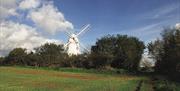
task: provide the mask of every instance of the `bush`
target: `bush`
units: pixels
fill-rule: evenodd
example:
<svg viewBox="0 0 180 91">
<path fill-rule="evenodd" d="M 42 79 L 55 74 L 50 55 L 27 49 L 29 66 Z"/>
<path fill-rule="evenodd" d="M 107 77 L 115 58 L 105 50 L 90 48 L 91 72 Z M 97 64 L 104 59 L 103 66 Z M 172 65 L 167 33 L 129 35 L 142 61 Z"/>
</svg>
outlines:
<svg viewBox="0 0 180 91">
<path fill-rule="evenodd" d="M 162 77 L 160 77 L 156 78 L 158 77 L 152 79 L 154 87 L 154 90 L 157 91 L 179 91 L 180 90 L 179 86 L 180 86 L 178 83 L 174 82 L 173 82 Z"/>
<path fill-rule="evenodd" d="M 174 91 L 172 87 L 171 86 L 167 84 L 168 83 L 164 81 L 161 81 L 157 82 L 155 87 L 155 91 Z"/>
</svg>

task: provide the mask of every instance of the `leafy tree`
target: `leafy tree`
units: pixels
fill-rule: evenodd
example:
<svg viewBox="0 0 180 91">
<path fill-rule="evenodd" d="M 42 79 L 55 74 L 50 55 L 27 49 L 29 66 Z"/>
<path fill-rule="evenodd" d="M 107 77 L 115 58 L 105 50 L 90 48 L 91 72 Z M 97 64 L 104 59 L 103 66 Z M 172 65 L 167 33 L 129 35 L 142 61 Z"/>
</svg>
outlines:
<svg viewBox="0 0 180 91">
<path fill-rule="evenodd" d="M 41 63 L 41 66 L 53 66 L 51 67 L 55 66 L 59 66 L 66 56 L 65 51 L 64 53 L 63 45 L 57 45 L 53 43 L 47 43 L 37 48 L 35 48 L 36 54 L 39 58 Z"/>
<path fill-rule="evenodd" d="M 158 69 L 162 68 L 160 67 L 162 59 L 163 53 L 164 55 L 163 45 L 163 41 L 158 39 L 153 42 L 148 43 L 147 47 L 149 51 L 149 53 L 152 57 L 153 58 L 156 60 L 155 64 L 156 62 L 155 71 L 158 71 Z"/>
<path fill-rule="evenodd" d="M 162 69 L 159 69 L 163 71 L 161 72 L 164 72 L 168 74 L 171 73 L 172 77 L 173 76 L 179 75 L 180 77 L 180 74 L 177 69 L 179 67 L 177 67 L 180 62 L 180 31 L 175 29 L 166 29 L 162 34 L 164 45 L 163 44 L 164 50 L 163 48 L 164 52 L 164 56 L 163 54 L 162 59 L 161 65 Z"/>
<path fill-rule="evenodd" d="M 26 55 L 27 57 L 26 49 L 20 48 L 16 48 L 11 51 L 10 52 L 8 56 L 7 56 L 5 60 L 5 64 L 14 65 L 26 65 Z"/>
<path fill-rule="evenodd" d="M 0 57 L 0 65 L 3 65 L 4 59 L 4 57 Z"/>
<path fill-rule="evenodd" d="M 95 46 L 92 47 L 92 53 L 94 53 L 94 55 L 99 55 L 96 57 L 100 58 L 97 60 L 100 60 L 107 63 L 107 64 L 109 63 L 112 67 L 121 68 L 125 68 L 129 70 L 137 70 L 138 65 L 141 57 L 141 55 L 143 52 L 144 46 L 143 42 L 138 40 L 137 38 L 133 37 L 129 37 L 126 35 L 115 35 L 117 36 L 111 35 L 113 36 L 110 35 L 103 37 L 97 41 Z M 102 58 L 104 59 L 99 59 Z"/>
<path fill-rule="evenodd" d="M 92 52 L 90 56 L 89 57 L 90 61 L 91 60 L 94 67 L 97 68 L 107 67 L 110 66 L 114 58 L 115 47 L 116 41 L 116 37 L 114 36 L 108 35 L 106 36 L 105 36 L 100 39 L 98 39 L 98 42 L 97 40 L 96 45 L 92 46 L 91 50 Z"/>
<path fill-rule="evenodd" d="M 36 54 L 36 53 L 31 52 L 31 53 L 28 54 L 26 58 L 27 64 L 29 66 L 36 66 L 34 67 L 44 66 L 42 65 L 43 61 L 43 60 L 41 56 Z"/>
<path fill-rule="evenodd" d="M 155 58 L 157 60 L 161 60 L 161 59 L 163 52 L 163 42 L 161 40 L 157 39 L 156 41 L 148 43 L 147 48 L 148 46 L 149 54 L 153 56 L 153 58 Z"/>
<path fill-rule="evenodd" d="M 139 64 L 141 57 L 142 54 L 145 47 L 142 41 L 141 42 L 138 38 L 134 37 L 129 37 L 126 35 L 118 35 L 117 38 L 117 43 L 118 45 L 116 49 L 120 49 L 122 50 L 118 50 L 116 51 L 118 52 L 114 53 L 118 55 L 115 57 L 119 58 L 123 58 L 124 59 L 123 66 L 124 67 L 129 70 L 134 70 L 136 71 L 139 65 Z"/>
<path fill-rule="evenodd" d="M 180 59 L 179 61 L 180 57 L 180 31 L 176 29 L 166 28 L 168 29 L 163 29 L 165 30 L 161 33 L 162 37 L 162 40 L 156 40 L 154 43 L 150 43 L 148 47 L 150 52 L 156 59 L 157 60 L 156 65 L 156 72 L 168 75 L 169 76 L 176 78 L 178 78 L 179 75 L 180 77 L 180 69 L 179 71 Z"/>
</svg>

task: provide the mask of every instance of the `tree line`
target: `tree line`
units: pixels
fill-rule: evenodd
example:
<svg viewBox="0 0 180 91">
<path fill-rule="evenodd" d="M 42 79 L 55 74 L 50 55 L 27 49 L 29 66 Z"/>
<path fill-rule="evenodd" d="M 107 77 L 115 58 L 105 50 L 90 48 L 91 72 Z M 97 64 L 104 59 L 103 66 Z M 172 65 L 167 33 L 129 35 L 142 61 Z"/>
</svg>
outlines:
<svg viewBox="0 0 180 91">
<path fill-rule="evenodd" d="M 63 45 L 59 45 L 52 43 L 47 43 L 39 47 L 35 48 L 35 52 L 26 53 L 26 49 L 20 48 L 16 48 L 9 52 L 11 53 L 4 58 L 0 58 L 1 65 L 17 65 L 26 66 L 47 67 L 77 67 L 91 69 L 91 68 L 98 69 L 102 69 L 121 68 L 126 69 L 132 71 L 137 71 L 137 70 L 141 56 L 145 47 L 142 41 L 135 37 L 131 37 L 126 35 L 121 35 L 117 34 L 119 35 L 108 35 L 101 38 L 97 40 L 95 44 L 91 48 L 91 52 L 84 52 L 84 53 L 80 55 L 68 56 L 63 47 Z"/>
<path fill-rule="evenodd" d="M 47 67 L 73 67 L 91 69 L 91 68 L 96 69 L 110 69 L 114 68 L 121 69 L 125 69 L 129 71 L 138 71 L 139 63 L 145 47 L 144 43 L 137 38 L 135 37 L 125 35 L 121 35 L 117 34 L 118 35 L 107 35 L 101 38 L 96 41 L 95 45 L 91 46 L 91 52 L 84 52 L 83 54 L 75 56 L 68 56 L 63 47 L 63 45 L 59 45 L 52 43 L 47 43 L 39 47 L 35 48 L 35 52 L 26 53 L 26 49 L 20 48 L 16 48 L 11 51 L 6 57 L 0 57 L 0 64 L 3 65 L 17 65 L 26 66 Z M 147 46 L 150 56 L 151 54 L 156 61 L 155 64 L 155 72 L 159 74 L 165 75 L 170 77 L 175 78 L 178 80 L 178 77 L 180 77 L 180 30 L 172 28 L 165 28 L 161 34 L 162 38 L 149 43 Z"/>
</svg>

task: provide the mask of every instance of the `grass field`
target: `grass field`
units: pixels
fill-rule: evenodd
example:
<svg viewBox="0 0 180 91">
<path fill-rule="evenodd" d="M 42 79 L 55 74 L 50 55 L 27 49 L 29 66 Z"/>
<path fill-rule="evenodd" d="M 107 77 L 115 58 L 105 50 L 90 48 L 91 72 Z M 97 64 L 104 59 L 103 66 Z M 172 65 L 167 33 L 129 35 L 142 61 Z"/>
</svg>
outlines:
<svg viewBox="0 0 180 91">
<path fill-rule="evenodd" d="M 36 69 L 29 68 L 15 67 L 0 67 L 0 91 L 135 91 L 137 87 L 140 80 L 147 80 L 147 78 L 145 77 L 140 77 L 127 75 L 107 74 L 99 74 L 79 72 L 57 71 L 50 70 Z M 147 85 L 142 85 L 145 87 L 143 91 L 151 91 L 151 86 Z"/>
<path fill-rule="evenodd" d="M 97 70 L 90 70 L 75 68 L 60 68 L 56 69 L 48 68 L 44 68 L 24 67 L 0 67 L 0 91 L 180 91 L 180 84 L 176 82 L 169 81 L 161 77 L 156 78 L 156 79 L 160 79 L 155 81 L 151 79 L 147 76 L 135 76 L 129 75 L 118 74 L 114 71 L 100 71 L 99 74 Z"/>
<path fill-rule="evenodd" d="M 180 91 L 180 84 L 178 83 L 165 80 L 161 80 L 161 79 L 154 82 L 151 81 L 149 77 L 143 76 L 134 76 L 130 75 L 116 74 L 115 71 L 109 72 L 111 71 L 97 73 L 99 72 L 96 70 L 91 70 L 66 68 L 55 69 L 43 68 L 23 67 L 0 67 L 0 91 Z M 152 89 L 155 85 L 156 89 Z"/>
</svg>

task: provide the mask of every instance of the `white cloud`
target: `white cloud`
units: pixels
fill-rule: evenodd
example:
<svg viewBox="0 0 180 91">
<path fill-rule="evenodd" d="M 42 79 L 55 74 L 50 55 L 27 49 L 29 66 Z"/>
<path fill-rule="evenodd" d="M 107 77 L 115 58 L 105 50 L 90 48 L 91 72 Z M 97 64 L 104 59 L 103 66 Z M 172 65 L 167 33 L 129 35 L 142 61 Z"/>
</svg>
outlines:
<svg viewBox="0 0 180 91">
<path fill-rule="evenodd" d="M 20 1 L 19 8 L 22 9 L 29 9 L 38 7 L 40 4 L 40 0 L 25 0 L 21 2 Z"/>
<path fill-rule="evenodd" d="M 22 24 L 11 22 L 9 21 L 8 23 L 7 21 L 5 22 L 0 23 L 0 29 L 1 27 L 0 32 L 0 56 L 7 55 L 11 49 L 12 50 L 14 48 L 20 47 L 25 48 L 29 50 L 33 50 L 34 47 L 37 47 L 45 43 L 50 42 L 57 43 L 61 43 L 60 41 L 53 39 L 49 39 L 44 37 L 40 35 L 36 32 L 36 29 L 24 24 Z"/>
<path fill-rule="evenodd" d="M 68 21 L 65 18 L 62 12 L 59 12 L 57 8 L 55 7 L 54 6 L 52 2 L 41 0 L 0 0 L 0 56 L 2 56 L 6 55 L 13 49 L 19 47 L 25 48 L 29 50 L 33 50 L 34 47 L 37 47 L 47 42 L 52 42 L 57 44 L 62 43 L 58 40 L 54 39 L 50 39 L 45 37 L 41 35 L 37 32 L 37 29 L 41 29 L 49 32 L 53 34 L 58 31 L 66 31 L 70 29 L 73 29 L 73 24 Z M 27 25 L 30 23 L 27 23 L 29 19 L 32 20 L 35 25 L 34 27 Z M 26 17 L 30 18 L 24 21 L 23 22 L 23 24 L 17 22 L 22 22 L 22 21 L 18 19 L 24 19 L 24 17 Z M 15 22 L 8 17 L 11 16 L 17 16 L 19 17 L 14 17 L 16 22 Z M 24 10 L 28 10 L 27 12 Z"/>
<path fill-rule="evenodd" d="M 51 4 L 44 4 L 43 6 L 35 10 L 33 10 L 29 13 L 28 18 L 32 19 L 33 22 L 40 28 L 48 32 L 53 34 L 58 31 L 66 31 L 70 29 L 73 29 L 73 27 L 72 23 L 71 23 L 65 19 L 64 15 L 62 14 L 64 13 L 59 12 L 57 8 L 56 8 Z"/>
<path fill-rule="evenodd" d="M 0 0 L 0 21 L 7 19 L 10 16 L 15 16 L 19 15 L 21 17 L 27 17 L 29 18 L 35 23 L 36 27 L 37 27 L 48 32 L 52 34 L 55 34 L 55 32 L 60 31 L 66 31 L 72 29 L 73 29 L 73 24 L 65 19 L 65 18 L 62 12 L 61 11 L 60 13 L 56 7 L 54 7 L 53 3 L 49 1 L 35 0 Z M 29 10 L 28 14 L 24 14 L 23 12 L 25 11 L 19 12 L 17 14 L 17 11 L 25 10 L 27 9 Z M 28 16 L 23 16 L 26 15 Z M 22 12 L 22 16 L 21 14 Z M 41 5 L 43 6 L 40 6 Z"/>
<path fill-rule="evenodd" d="M 2 20 L 12 15 L 18 15 L 18 13 L 16 11 L 17 5 L 17 1 L 15 0 L 0 0 L 0 20 Z"/>
<path fill-rule="evenodd" d="M 16 1 L 18 0 L 0 0 L 0 5 L 2 6 L 11 7 L 16 6 L 17 1 L 16 3 Z"/>
</svg>

